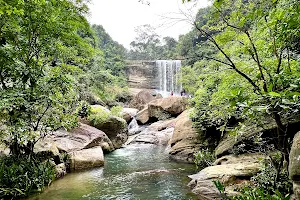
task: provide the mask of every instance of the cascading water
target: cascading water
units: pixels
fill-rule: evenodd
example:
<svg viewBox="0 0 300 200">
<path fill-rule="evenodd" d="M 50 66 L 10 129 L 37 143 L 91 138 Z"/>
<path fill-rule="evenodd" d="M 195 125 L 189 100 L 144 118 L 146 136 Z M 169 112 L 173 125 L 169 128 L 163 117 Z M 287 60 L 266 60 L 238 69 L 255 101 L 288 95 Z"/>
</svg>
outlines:
<svg viewBox="0 0 300 200">
<path fill-rule="evenodd" d="M 179 60 L 156 60 L 156 65 L 158 73 L 159 85 L 157 88 L 159 92 L 163 94 L 163 96 L 168 96 L 173 90 L 173 93 L 178 95 L 182 89 L 182 87 L 178 80 L 180 75 L 181 61 Z"/>
<path fill-rule="evenodd" d="M 128 126 L 128 135 L 132 135 L 136 134 L 139 130 L 139 126 L 136 119 L 135 118 L 134 116 Z"/>
</svg>

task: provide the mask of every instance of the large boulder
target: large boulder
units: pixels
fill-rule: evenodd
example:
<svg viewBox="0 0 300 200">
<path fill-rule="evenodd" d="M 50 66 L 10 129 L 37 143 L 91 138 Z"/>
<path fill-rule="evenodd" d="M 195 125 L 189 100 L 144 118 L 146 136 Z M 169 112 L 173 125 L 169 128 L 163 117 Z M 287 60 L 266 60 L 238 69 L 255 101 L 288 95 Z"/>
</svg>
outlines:
<svg viewBox="0 0 300 200">
<path fill-rule="evenodd" d="M 38 155 L 40 157 L 44 159 L 50 158 L 54 158 L 55 163 L 60 163 L 60 154 L 58 149 L 56 145 L 52 140 L 42 139 L 38 141 L 37 142 L 34 147 L 34 153 Z"/>
<path fill-rule="evenodd" d="M 146 144 L 150 144 L 167 146 L 173 134 L 174 130 L 174 124 L 176 119 L 170 119 L 172 120 L 160 121 L 156 122 L 152 124 L 146 128 L 136 135 L 130 137 L 126 144 L 141 143 Z"/>
<path fill-rule="evenodd" d="M 213 182 L 209 180 L 200 181 L 195 180 L 193 180 L 187 185 L 193 190 L 191 191 L 197 195 L 198 199 L 203 200 L 222 200 L 221 195 L 221 194 Z"/>
<path fill-rule="evenodd" d="M 133 99 L 130 104 L 130 107 L 137 108 L 138 110 L 142 110 L 145 106 L 148 103 L 153 100 L 157 99 L 162 98 L 162 96 L 154 90 L 144 89 L 146 90 L 141 90 Z"/>
<path fill-rule="evenodd" d="M 151 117 L 155 118 L 159 120 L 164 120 L 173 117 L 175 117 L 182 113 L 186 109 L 188 101 L 187 100 L 185 97 L 177 96 L 170 96 L 170 97 L 159 99 L 154 100 L 148 103 L 148 107 L 149 117 Z"/>
<path fill-rule="evenodd" d="M 185 111 L 180 115 L 176 118 L 174 133 L 170 141 L 171 147 L 170 152 L 169 150 L 170 157 L 176 160 L 184 162 L 193 163 L 194 163 L 194 153 L 198 152 L 201 148 L 205 146 L 205 142 L 202 140 L 200 136 L 192 126 L 192 122 L 189 118 L 189 110 Z"/>
<path fill-rule="evenodd" d="M 148 108 L 144 108 L 144 109 L 138 112 L 136 116 L 136 119 L 139 123 L 144 124 L 148 122 L 149 120 L 149 115 Z"/>
<path fill-rule="evenodd" d="M 110 140 L 104 132 L 93 127 L 85 124 L 80 123 L 79 127 L 73 129 L 67 132 L 65 129 L 60 129 L 56 131 L 52 134 L 39 141 L 35 146 L 35 151 L 36 153 L 44 151 L 45 148 L 52 149 L 51 144 L 55 143 L 55 147 L 59 150 L 65 152 L 70 152 L 90 148 L 97 146 L 102 147 L 105 152 L 110 152 L 114 150 L 114 146 Z M 40 148 L 40 146 L 44 146 L 44 148 Z"/>
<path fill-rule="evenodd" d="M 290 178 L 293 182 L 293 186 L 294 192 L 296 199 L 300 199 L 300 132 L 298 132 L 294 137 L 293 142 L 290 153 L 289 158 L 290 161 L 289 166 L 289 174 Z"/>
<path fill-rule="evenodd" d="M 220 181 L 226 184 L 231 182 L 237 178 L 238 177 L 243 177 L 247 178 L 251 177 L 256 174 L 260 171 L 261 164 L 258 162 L 256 163 L 246 162 L 244 163 L 236 163 L 232 164 L 220 165 L 212 166 L 205 168 L 198 173 L 194 175 L 190 175 L 189 177 L 193 179 L 200 180 L 222 180 Z"/>
<path fill-rule="evenodd" d="M 148 128 L 144 130 L 140 133 L 136 135 L 133 137 L 131 137 L 127 143 L 128 144 L 133 144 L 137 143 L 142 144 L 152 144 L 156 145 L 167 146 L 169 142 L 169 141 L 173 134 L 174 128 L 170 127 L 163 130 L 157 131 L 159 130 L 152 130 Z"/>
<path fill-rule="evenodd" d="M 127 123 L 131 121 L 132 118 L 136 116 L 139 110 L 135 108 L 123 108 L 121 112 L 123 118 Z"/>
<path fill-rule="evenodd" d="M 152 130 L 155 130 L 160 131 L 166 129 L 166 128 L 175 127 L 175 124 L 177 120 L 178 119 L 174 118 L 172 119 L 165 120 L 163 121 L 159 121 L 151 124 L 148 128 Z"/>
<path fill-rule="evenodd" d="M 233 155 L 221 158 L 215 162 L 216 165 L 205 168 L 196 174 L 188 176 L 192 179 L 189 185 L 194 193 L 196 193 L 199 199 L 221 199 L 221 195 L 212 182 L 218 180 L 225 186 L 231 186 L 236 184 L 240 184 L 246 182 L 253 176 L 257 174 L 262 168 L 262 163 L 259 161 L 267 157 L 262 154 L 244 154 L 246 155 L 233 156 Z M 224 191 L 227 192 L 227 190 Z"/>
<path fill-rule="evenodd" d="M 69 153 L 70 157 L 70 169 L 71 171 L 78 170 L 86 169 L 96 167 L 100 167 L 104 165 L 104 157 L 103 152 L 101 147 L 95 147 L 93 148 L 80 150 Z"/>
<path fill-rule="evenodd" d="M 111 141 L 115 149 L 116 148 L 120 148 L 122 144 L 124 144 L 128 138 L 127 122 L 122 118 L 111 114 L 111 111 L 104 107 L 98 105 L 96 106 L 92 106 L 92 114 L 86 119 L 84 119 L 85 123 L 86 123 L 104 132 L 108 137 Z"/>
<path fill-rule="evenodd" d="M 97 121 L 90 123 L 92 125 L 98 129 L 101 130 L 106 133 L 106 134 L 111 141 L 113 145 L 116 149 L 121 147 L 127 140 L 128 138 L 128 134 L 127 125 L 126 121 L 122 118 L 111 115 L 109 115 L 106 119 Z"/>
</svg>

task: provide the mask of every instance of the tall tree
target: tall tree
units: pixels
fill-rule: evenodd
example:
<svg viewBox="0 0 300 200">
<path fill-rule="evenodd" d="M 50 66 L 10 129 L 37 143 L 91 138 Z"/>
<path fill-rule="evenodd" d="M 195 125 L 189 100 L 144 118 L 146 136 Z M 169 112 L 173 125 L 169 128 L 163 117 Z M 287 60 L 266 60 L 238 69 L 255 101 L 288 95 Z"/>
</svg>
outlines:
<svg viewBox="0 0 300 200">
<path fill-rule="evenodd" d="M 161 51 L 161 45 L 159 36 L 156 32 L 155 28 L 148 24 L 144 25 L 142 25 L 135 28 L 136 35 L 135 40 L 130 43 L 131 49 L 129 53 L 129 57 L 132 59 L 142 59 L 146 60 L 157 59 L 160 57 Z"/>
<path fill-rule="evenodd" d="M 81 1 L 60 0 L 56 1 L 32 0 L 16 1 L 1 1 L 0 12 L 0 39 L 1 43 L 0 50 L 0 125 L 0 129 L 2 140 L 8 144 L 13 154 L 31 153 L 33 148 L 34 143 L 38 138 L 42 137 L 50 131 L 62 126 L 67 128 L 75 124 L 76 117 L 73 113 L 76 100 L 76 91 L 74 87 L 74 81 L 73 74 L 81 71 L 93 54 L 92 41 L 87 37 L 89 34 L 89 26 L 87 21 L 84 16 L 87 11 L 87 6 Z"/>
<path fill-rule="evenodd" d="M 291 38 L 299 37 L 299 18 L 299 2 L 294 0 L 268 1 L 261 0 L 249 1 L 238 0 L 234 1 L 228 0 L 215 1 L 209 14 L 212 19 L 203 25 L 196 23 L 194 25 L 201 37 L 208 38 L 204 41 L 198 43 L 197 47 L 202 49 L 199 55 L 198 69 L 202 72 L 199 83 L 205 85 L 195 93 L 199 100 L 206 101 L 209 108 L 199 117 L 207 116 L 224 128 L 228 125 L 234 116 L 240 119 L 253 119 L 258 124 L 267 118 L 271 118 L 278 128 L 274 133 L 274 146 L 282 153 L 282 157 L 288 162 L 288 155 L 293 132 L 289 132 L 288 122 L 298 116 L 300 91 L 299 78 L 299 60 L 294 55 L 291 48 L 294 42 Z M 205 52 L 207 45 L 214 49 L 210 52 Z M 199 101 L 197 106 L 203 106 L 203 102 Z"/>
</svg>

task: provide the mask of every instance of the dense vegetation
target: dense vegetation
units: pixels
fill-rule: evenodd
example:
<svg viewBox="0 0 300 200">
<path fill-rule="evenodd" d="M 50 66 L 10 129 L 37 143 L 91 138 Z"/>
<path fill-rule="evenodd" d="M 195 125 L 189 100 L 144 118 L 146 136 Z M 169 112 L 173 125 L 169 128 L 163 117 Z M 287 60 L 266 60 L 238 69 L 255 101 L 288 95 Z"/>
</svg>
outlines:
<svg viewBox="0 0 300 200">
<path fill-rule="evenodd" d="M 269 126 L 273 127 L 271 133 L 264 138 L 259 138 L 260 145 L 250 148 L 270 155 L 264 162 L 264 168 L 254 179 L 256 189 L 243 188 L 241 199 L 282 197 L 291 193 L 291 185 L 287 177 L 287 168 L 292 139 L 296 131 L 290 124 L 299 121 L 300 97 L 300 22 L 300 5 L 298 0 L 279 0 L 275 1 L 259 0 L 217 0 L 208 8 L 200 9 L 195 19 L 193 31 L 179 37 L 179 42 L 170 37 L 160 38 L 153 27 L 149 25 L 143 25 L 136 28 L 137 36 L 131 44 L 131 50 L 127 53 L 125 48 L 113 40 L 100 25 L 90 25 L 86 19 L 88 8 L 83 0 L 74 1 L 68 0 L 32 0 L 20 1 L 16 0 L 6 1 L 0 0 L 0 142 L 10 148 L 10 156 L 0 159 L 0 198 L 25 196 L 34 191 L 39 191 L 53 180 L 55 174 L 51 163 L 39 158 L 32 152 L 35 142 L 57 128 L 62 127 L 67 129 L 77 126 L 77 111 L 80 106 L 81 114 L 85 115 L 82 108 L 88 104 L 79 102 L 83 100 L 91 104 L 116 105 L 115 101 L 126 88 L 125 67 L 125 59 L 135 59 L 144 60 L 185 58 L 182 70 L 182 82 L 186 91 L 194 96 L 190 103 L 193 108 L 192 117 L 195 127 L 209 134 L 219 134 L 214 138 L 219 138 L 225 134 L 237 135 L 245 131 L 245 127 L 255 128 Z M 210 166 L 215 156 L 211 153 L 217 143 L 210 142 L 211 146 L 196 154 L 196 164 L 201 167 Z M 234 148 L 231 153 L 247 152 L 257 138 L 249 138 L 246 144 Z M 92 121 L 103 120 L 105 116 L 100 119 L 92 115 Z M 223 185 L 217 184 L 221 191 Z M 120 107 L 114 107 L 119 113 Z"/>
<path fill-rule="evenodd" d="M 176 59 L 177 55 L 175 50 L 177 43 L 177 42 L 174 38 L 170 37 L 166 37 L 162 38 L 156 33 L 156 29 L 150 25 L 148 24 L 144 24 L 146 25 L 142 25 L 135 28 L 136 36 L 134 40 L 130 44 L 131 48 L 129 52 L 128 53 L 128 59 L 137 60 L 149 60 L 170 59 Z"/>
<path fill-rule="evenodd" d="M 0 167 L 0 198 L 8 196 L 18 197 L 25 196 L 34 191 L 39 191 L 53 180 L 53 166 L 37 158 L 33 153 L 33 148 L 36 141 L 60 127 L 71 128 L 77 125 L 77 118 L 76 109 L 82 99 L 92 103 L 112 103 L 116 97 L 126 86 L 124 75 L 124 61 L 125 48 L 113 41 L 101 26 L 90 26 L 85 17 L 88 11 L 87 6 L 84 1 L 55 0 L 56 1 L 30 0 L 23 1 L 13 0 L 11 1 L 0 1 L 0 132 L 1 144 L 10 148 L 10 156 L 1 160 Z"/>
<path fill-rule="evenodd" d="M 290 125 L 299 121 L 300 74 L 299 45 L 299 40 L 300 5 L 298 1 L 292 0 L 269 1 L 259 0 L 250 1 L 234 0 L 222 0 L 214 1 L 212 6 L 204 9 L 200 9 L 194 23 L 194 29 L 189 33 L 181 37 L 177 46 L 180 54 L 186 58 L 186 65 L 183 69 L 183 83 L 188 92 L 195 95 L 191 103 L 194 109 L 192 116 L 195 126 L 199 129 L 208 133 L 212 130 L 218 130 L 220 135 L 227 134 L 236 135 L 247 131 L 247 127 L 254 131 L 259 127 L 264 129 L 268 126 L 273 128 L 267 137 L 258 139 L 264 141 L 263 145 L 270 148 L 258 148 L 251 146 L 246 141 L 243 145 L 244 149 L 237 149 L 246 153 L 250 149 L 269 154 L 269 158 L 264 162 L 269 163 L 259 176 L 260 180 L 256 180 L 258 186 L 262 191 L 267 192 L 271 195 L 279 191 L 288 195 L 292 189 L 287 177 L 287 169 L 291 144 L 294 135 L 299 129 L 295 129 Z M 270 152 L 277 152 L 276 160 Z M 266 186 L 269 179 L 273 182 Z M 201 160 L 200 153 L 197 158 Z M 281 187 L 282 183 L 286 186 Z"/>
</svg>

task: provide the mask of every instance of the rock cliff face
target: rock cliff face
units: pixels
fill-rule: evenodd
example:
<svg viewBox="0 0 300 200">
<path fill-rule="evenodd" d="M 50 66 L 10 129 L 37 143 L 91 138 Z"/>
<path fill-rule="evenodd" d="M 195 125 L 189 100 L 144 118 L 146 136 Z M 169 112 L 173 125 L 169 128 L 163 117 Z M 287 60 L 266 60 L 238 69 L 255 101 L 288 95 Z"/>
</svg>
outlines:
<svg viewBox="0 0 300 200">
<path fill-rule="evenodd" d="M 174 133 L 170 141 L 171 147 L 170 152 L 169 150 L 170 157 L 181 162 L 194 163 L 194 153 L 195 153 L 201 149 L 204 145 L 203 143 L 204 143 L 199 136 L 196 131 L 192 126 L 192 122 L 189 118 L 189 111 L 187 110 L 180 115 L 176 118 L 175 128 Z"/>
<path fill-rule="evenodd" d="M 159 82 L 157 75 L 157 72 L 156 65 L 155 61 L 127 61 L 127 68 L 126 72 L 128 79 L 129 87 L 134 88 L 135 88 L 156 89 Z"/>
</svg>

